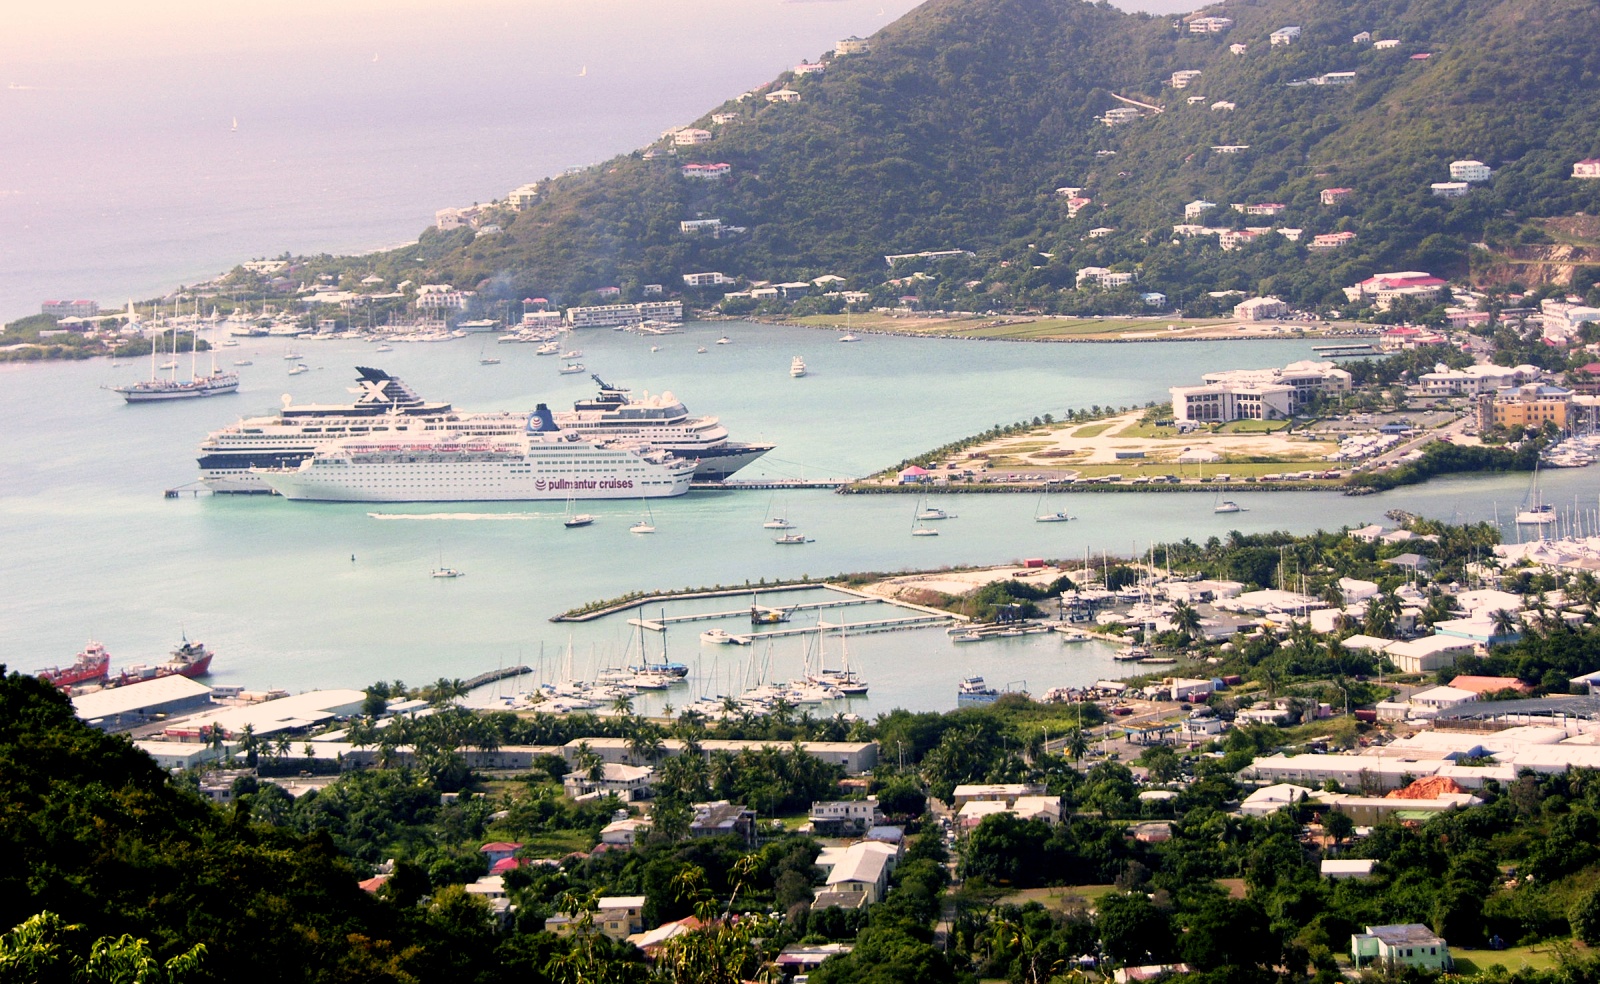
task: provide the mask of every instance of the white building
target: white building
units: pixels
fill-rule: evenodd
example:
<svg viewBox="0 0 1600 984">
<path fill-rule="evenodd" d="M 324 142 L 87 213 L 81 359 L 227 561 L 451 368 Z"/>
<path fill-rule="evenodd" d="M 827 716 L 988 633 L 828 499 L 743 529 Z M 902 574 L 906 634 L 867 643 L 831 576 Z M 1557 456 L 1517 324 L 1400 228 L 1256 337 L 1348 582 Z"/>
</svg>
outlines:
<svg viewBox="0 0 1600 984">
<path fill-rule="evenodd" d="M 1437 396 L 1456 395 L 1477 395 L 1496 392 L 1504 387 L 1517 387 L 1538 379 L 1542 373 L 1537 367 L 1526 365 L 1514 367 L 1504 367 L 1491 364 L 1478 364 L 1458 370 L 1445 370 L 1422 374 L 1418 381 L 1425 394 Z"/>
<path fill-rule="evenodd" d="M 1106 127 L 1112 127 L 1141 118 L 1142 112 L 1137 108 L 1125 106 L 1109 109 L 1098 118 Z"/>
<path fill-rule="evenodd" d="M 716 286 L 734 282 L 732 279 L 719 272 L 683 273 L 682 278 L 686 286 L 695 287 Z"/>
<path fill-rule="evenodd" d="M 1476 643 L 1461 638 L 1438 635 L 1433 635 L 1418 639 L 1393 643 L 1385 648 L 1385 654 L 1401 673 L 1413 674 L 1426 673 L 1453 666 L 1459 656 L 1472 654 Z"/>
<path fill-rule="evenodd" d="M 680 233 L 693 234 L 705 232 L 719 234 L 723 226 L 722 222 L 719 218 L 680 220 Z"/>
<path fill-rule="evenodd" d="M 1233 19 L 1227 17 L 1213 16 L 1195 18 L 1189 22 L 1189 33 L 1194 34 L 1215 34 L 1222 33 L 1229 29 L 1234 23 Z"/>
<path fill-rule="evenodd" d="M 766 100 L 771 103 L 792 103 L 800 101 L 802 95 L 797 91 L 784 87 L 766 94 Z"/>
<path fill-rule="evenodd" d="M 521 211 L 533 205 L 539 197 L 539 190 L 536 182 L 522 185 L 510 192 L 507 196 L 507 202 L 515 211 Z"/>
<path fill-rule="evenodd" d="M 1173 89 L 1184 89 L 1193 81 L 1202 77 L 1202 70 L 1181 70 L 1173 73 L 1170 78 L 1170 84 Z"/>
<path fill-rule="evenodd" d="M 834 52 L 837 56 L 866 53 L 870 50 L 870 41 L 854 36 L 836 42 Z"/>
<path fill-rule="evenodd" d="M 1184 216 L 1186 220 L 1192 220 L 1200 217 L 1206 212 L 1217 208 L 1216 204 L 1205 200 L 1194 200 L 1184 206 Z"/>
<path fill-rule="evenodd" d="M 1380 50 L 1388 50 L 1398 48 L 1400 41 L 1397 39 L 1385 39 L 1374 42 L 1374 48 Z"/>
<path fill-rule="evenodd" d="M 703 129 L 685 127 L 672 133 L 674 145 L 687 146 L 702 144 L 708 142 L 713 138 L 711 132 Z"/>
<path fill-rule="evenodd" d="M 1452 162 L 1449 166 L 1449 173 L 1452 180 L 1471 183 L 1488 181 L 1492 173 L 1491 169 L 1482 162 L 1474 160 L 1460 160 Z"/>
<path fill-rule="evenodd" d="M 1429 185 L 1432 196 L 1449 199 L 1464 197 L 1470 190 L 1470 185 L 1463 181 L 1451 181 L 1447 182 L 1436 182 Z"/>
<path fill-rule="evenodd" d="M 1291 44 L 1301 36 L 1301 28 L 1297 26 L 1288 26 L 1273 32 L 1269 35 L 1270 44 L 1274 46 L 1287 45 Z"/>
<path fill-rule="evenodd" d="M 1235 102 L 1222 100 L 1212 103 L 1209 109 L 1214 112 L 1219 111 L 1234 111 L 1237 107 Z"/>
<path fill-rule="evenodd" d="M 1265 321 L 1285 317 L 1289 312 L 1289 305 L 1276 297 L 1267 297 L 1251 298 L 1240 302 L 1233 307 L 1233 316 L 1239 320 L 1251 322 Z"/>
<path fill-rule="evenodd" d="M 1076 284 L 1081 287 L 1085 282 L 1092 282 L 1102 288 L 1113 288 L 1132 284 L 1137 278 L 1137 273 L 1131 272 L 1113 271 L 1107 268 L 1097 267 L 1085 267 L 1076 272 Z"/>
<path fill-rule="evenodd" d="M 1318 394 L 1336 395 L 1349 392 L 1351 375 L 1331 362 L 1301 361 L 1281 369 L 1233 370 L 1204 374 L 1202 385 L 1170 388 L 1175 421 L 1212 423 L 1243 419 L 1279 420 L 1291 417 Z"/>
<path fill-rule="evenodd" d="M 415 303 L 418 310 L 464 310 L 473 292 L 457 290 L 449 285 L 430 284 L 419 287 Z"/>
<path fill-rule="evenodd" d="M 631 324 L 646 320 L 681 321 L 683 316 L 682 301 L 641 302 L 643 303 L 575 307 L 569 308 L 566 313 L 567 323 L 573 327 L 606 327 Z"/>
<path fill-rule="evenodd" d="M 1572 177 L 1576 179 L 1600 179 L 1600 158 L 1590 158 L 1573 163 Z"/>
</svg>

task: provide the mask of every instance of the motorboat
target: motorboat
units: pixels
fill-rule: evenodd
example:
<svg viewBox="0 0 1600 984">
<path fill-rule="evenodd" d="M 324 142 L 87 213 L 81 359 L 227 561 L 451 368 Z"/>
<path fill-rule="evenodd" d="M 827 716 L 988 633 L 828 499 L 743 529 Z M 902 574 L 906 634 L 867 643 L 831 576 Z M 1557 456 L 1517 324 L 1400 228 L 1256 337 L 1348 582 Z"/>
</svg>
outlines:
<svg viewBox="0 0 1600 984">
<path fill-rule="evenodd" d="M 434 569 L 431 573 L 431 577 L 449 579 L 464 576 L 464 572 L 454 568 L 448 567 L 441 567 Z"/>
<path fill-rule="evenodd" d="M 990 704 L 995 702 L 1000 695 L 999 691 L 987 685 L 982 676 L 972 676 L 962 680 L 958 686 L 957 699 L 957 707 Z"/>
<path fill-rule="evenodd" d="M 1214 513 L 1219 514 L 1227 514 L 1236 513 L 1244 511 L 1237 503 L 1231 500 L 1223 500 L 1214 507 Z"/>
<path fill-rule="evenodd" d="M 790 368 L 790 375 L 794 378 L 799 378 L 807 375 L 807 368 L 802 357 L 797 355 L 792 360 Z"/>
<path fill-rule="evenodd" d="M 296 365 L 288 370 L 288 375 L 296 375 L 303 374 L 310 371 L 309 367 L 302 363 Z"/>
<path fill-rule="evenodd" d="M 550 341 L 536 347 L 535 351 L 535 355 L 544 356 L 551 356 L 560 354 L 560 346 L 558 342 Z"/>
<path fill-rule="evenodd" d="M 779 545 L 799 545 L 811 542 L 807 537 L 799 533 L 788 533 L 779 536 L 773 541 Z"/>
<path fill-rule="evenodd" d="M 715 344 L 720 345 L 724 345 L 731 344 L 731 339 L 726 336 L 722 336 L 717 340 Z"/>
<path fill-rule="evenodd" d="M 702 643 L 721 645 L 737 644 L 739 640 L 731 634 L 722 629 L 710 629 L 700 633 L 700 639 Z"/>
<path fill-rule="evenodd" d="M 1148 650 L 1137 646 L 1133 646 L 1113 654 L 1112 658 L 1117 661 L 1128 662 L 1134 662 L 1141 661 L 1149 656 Z"/>
<path fill-rule="evenodd" d="M 915 537 L 931 537 L 939 535 L 939 530 L 929 527 L 918 527 L 911 530 L 911 535 Z"/>
<path fill-rule="evenodd" d="M 839 337 L 838 341 L 844 343 L 858 342 L 859 338 L 853 334 L 847 333 Z"/>
<path fill-rule="evenodd" d="M 561 353 L 561 358 L 567 360 L 572 360 L 580 358 L 584 355 L 582 350 L 574 349 Z"/>
<path fill-rule="evenodd" d="M 239 360 L 235 360 L 233 364 L 236 367 L 250 366 L 253 365 L 253 361 L 248 359 L 243 359 Z"/>
<path fill-rule="evenodd" d="M 560 374 L 578 374 L 586 371 L 586 367 L 581 363 L 569 363 L 562 365 L 559 371 Z"/>
<path fill-rule="evenodd" d="M 975 631 L 968 630 L 951 636 L 951 641 L 955 643 L 969 643 L 981 641 L 983 637 L 981 634 Z"/>
</svg>

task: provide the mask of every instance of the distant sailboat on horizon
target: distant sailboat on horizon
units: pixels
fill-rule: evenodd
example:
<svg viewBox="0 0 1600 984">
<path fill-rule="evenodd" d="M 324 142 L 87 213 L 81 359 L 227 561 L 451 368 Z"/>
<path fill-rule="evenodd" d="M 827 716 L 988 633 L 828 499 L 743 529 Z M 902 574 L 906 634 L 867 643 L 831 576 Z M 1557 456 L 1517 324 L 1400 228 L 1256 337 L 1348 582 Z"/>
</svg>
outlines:
<svg viewBox="0 0 1600 984">
<path fill-rule="evenodd" d="M 232 118 L 231 132 L 237 132 L 239 127 L 237 117 Z"/>
</svg>

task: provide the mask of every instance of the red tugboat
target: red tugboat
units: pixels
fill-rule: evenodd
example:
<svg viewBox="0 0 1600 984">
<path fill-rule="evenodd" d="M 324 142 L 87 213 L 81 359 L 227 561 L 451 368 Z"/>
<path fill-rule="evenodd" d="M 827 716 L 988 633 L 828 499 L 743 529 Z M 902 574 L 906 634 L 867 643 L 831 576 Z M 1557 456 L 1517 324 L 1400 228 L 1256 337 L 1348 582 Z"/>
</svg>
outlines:
<svg viewBox="0 0 1600 984">
<path fill-rule="evenodd" d="M 202 642 L 190 642 L 185 635 L 179 647 L 173 649 L 170 660 L 159 666 L 138 665 L 130 666 L 106 685 L 113 687 L 176 675 L 192 678 L 207 675 L 214 654 Z"/>
<path fill-rule="evenodd" d="M 106 648 L 98 642 L 90 641 L 77 656 L 74 663 L 64 668 L 52 667 L 42 671 L 38 674 L 41 679 L 64 690 L 83 684 L 106 680 L 108 674 L 111 656 Z"/>
</svg>

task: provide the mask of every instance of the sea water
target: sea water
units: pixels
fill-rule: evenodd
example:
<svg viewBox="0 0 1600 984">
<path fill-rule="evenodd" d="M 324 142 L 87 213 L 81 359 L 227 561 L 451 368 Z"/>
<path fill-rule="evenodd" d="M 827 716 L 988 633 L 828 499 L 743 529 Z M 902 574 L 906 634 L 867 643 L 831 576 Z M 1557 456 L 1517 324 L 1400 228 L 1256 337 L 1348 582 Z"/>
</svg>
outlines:
<svg viewBox="0 0 1600 984">
<path fill-rule="evenodd" d="M 564 671 L 569 646 L 576 677 L 638 656 L 631 612 L 579 625 L 550 623 L 551 616 L 591 601 L 660 588 L 707 587 L 861 571 L 886 571 L 1142 553 L 1152 542 L 1275 529 L 1305 532 L 1378 522 L 1393 508 L 1458 522 L 1508 520 L 1527 489 L 1527 476 L 1464 476 L 1361 499 L 1321 492 L 1233 493 L 1246 513 L 1214 515 L 1212 495 L 1168 493 L 1081 494 L 1056 498 L 1077 520 L 1038 525 L 1036 494 L 940 495 L 939 537 L 910 537 L 916 497 L 788 491 L 698 492 L 649 504 L 657 534 L 629 534 L 647 508 L 636 502 L 589 502 L 593 527 L 564 529 L 564 502 L 382 505 L 293 503 L 272 496 L 162 497 L 196 477 L 195 446 L 208 431 L 294 400 L 347 402 L 356 364 L 397 373 L 425 397 L 473 410 L 564 407 L 595 389 L 587 377 L 558 375 L 559 359 L 534 355 L 532 346 L 472 338 L 447 343 L 400 345 L 387 354 L 355 341 L 295 342 L 313 372 L 289 378 L 282 342 L 247 339 L 218 358 L 250 358 L 238 395 L 133 407 L 99 387 L 144 376 L 148 363 L 86 362 L 0 366 L 0 544 L 0 661 L 26 671 L 68 660 L 90 637 L 106 643 L 118 664 L 159 660 L 184 632 L 215 648 L 214 683 L 299 690 L 400 678 L 415 684 L 524 662 L 552 678 Z M 773 442 L 777 448 L 739 477 L 858 477 L 995 424 L 1092 405 L 1140 405 L 1213 368 L 1280 365 L 1310 356 L 1310 342 L 1250 341 L 1120 344 L 1032 344 L 870 335 L 843 345 L 832 331 L 718 322 L 655 338 L 600 329 L 568 336 L 589 369 L 613 384 L 676 394 L 696 413 L 720 416 L 737 440 Z M 851 637 L 851 662 L 873 686 L 856 711 L 952 708 L 958 679 L 977 672 L 997 684 L 1025 681 L 1031 692 L 1090 682 L 1118 670 L 1104 644 L 1064 645 L 1055 634 L 954 645 L 939 628 Z M 645 639 L 646 650 L 696 667 L 687 688 L 641 699 L 640 708 L 731 691 L 763 672 L 771 680 L 799 676 L 813 636 L 747 648 L 701 646 L 704 629 L 749 630 L 748 620 L 682 623 Z M 1560 507 L 1596 505 L 1592 471 L 1545 471 L 1544 498 Z M 778 547 L 762 521 L 780 511 L 814 542 Z M 743 597 L 669 603 L 667 614 L 747 608 Z M 895 617 L 885 605 L 823 611 L 829 622 Z M 429 577 L 440 563 L 466 572 L 455 580 Z M 792 356 L 803 355 L 811 374 L 789 378 Z M 480 366 L 485 351 L 504 361 Z"/>
</svg>

